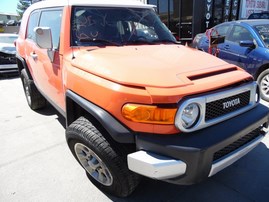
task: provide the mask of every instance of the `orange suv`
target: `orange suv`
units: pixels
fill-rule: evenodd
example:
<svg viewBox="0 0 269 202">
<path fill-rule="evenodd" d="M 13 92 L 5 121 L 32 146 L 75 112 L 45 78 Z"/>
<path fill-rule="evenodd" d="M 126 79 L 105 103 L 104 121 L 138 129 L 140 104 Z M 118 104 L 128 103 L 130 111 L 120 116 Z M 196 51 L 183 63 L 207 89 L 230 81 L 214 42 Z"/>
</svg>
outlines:
<svg viewBox="0 0 269 202">
<path fill-rule="evenodd" d="M 131 194 L 143 176 L 172 183 L 185 185 L 199 182 L 213 175 L 234 162 L 258 145 L 265 134 L 264 129 L 268 123 L 268 109 L 259 103 L 259 88 L 251 76 L 241 69 L 208 54 L 178 44 L 170 32 L 156 15 L 154 6 L 146 5 L 136 1 L 113 1 L 64 0 L 60 1 L 43 1 L 32 5 L 24 13 L 16 46 L 17 50 L 17 62 L 28 104 L 34 111 L 45 107 L 48 100 L 66 119 L 66 138 L 68 146 L 75 158 L 85 170 L 91 181 L 102 190 L 123 198 Z"/>
</svg>

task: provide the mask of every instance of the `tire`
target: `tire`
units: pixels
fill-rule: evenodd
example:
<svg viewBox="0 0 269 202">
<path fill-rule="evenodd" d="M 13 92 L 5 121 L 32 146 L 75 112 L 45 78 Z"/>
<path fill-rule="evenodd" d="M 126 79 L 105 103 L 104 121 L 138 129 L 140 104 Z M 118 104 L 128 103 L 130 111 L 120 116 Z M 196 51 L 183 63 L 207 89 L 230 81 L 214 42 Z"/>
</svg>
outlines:
<svg viewBox="0 0 269 202">
<path fill-rule="evenodd" d="M 260 87 L 260 91 L 261 97 L 262 99 L 268 102 L 269 100 L 269 69 L 267 69 L 263 71 L 258 77 L 257 81 Z"/>
<path fill-rule="evenodd" d="M 100 190 L 118 197 L 126 197 L 130 195 L 135 189 L 140 182 L 141 176 L 129 170 L 127 164 L 127 154 L 125 146 L 115 142 L 112 142 L 103 136 L 95 126 L 84 117 L 80 117 L 74 122 L 66 129 L 66 137 L 68 145 L 73 155 L 80 164 L 84 169 L 88 177 L 94 185 L 100 189 Z"/>
<path fill-rule="evenodd" d="M 21 72 L 21 78 L 25 94 L 27 102 L 30 108 L 34 110 L 40 109 L 45 107 L 46 105 L 46 100 L 40 93 L 36 87 L 33 81 L 29 79 L 29 77 L 25 69 L 24 68 Z"/>
</svg>

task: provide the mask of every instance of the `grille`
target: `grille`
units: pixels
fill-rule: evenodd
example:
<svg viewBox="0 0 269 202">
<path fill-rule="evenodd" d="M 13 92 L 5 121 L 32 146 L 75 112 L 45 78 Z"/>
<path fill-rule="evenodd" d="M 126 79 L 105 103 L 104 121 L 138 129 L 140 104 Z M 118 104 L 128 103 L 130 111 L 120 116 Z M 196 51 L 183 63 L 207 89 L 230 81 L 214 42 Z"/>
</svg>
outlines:
<svg viewBox="0 0 269 202">
<path fill-rule="evenodd" d="M 237 110 L 244 107 L 248 105 L 250 100 L 250 91 L 247 91 L 236 95 L 225 98 L 211 102 L 207 103 L 206 106 L 206 110 L 205 121 L 209 121 L 210 120 L 224 115 Z M 224 103 L 234 100 L 239 98 L 240 102 L 241 103 L 234 104 L 234 106 L 230 105 L 229 107 L 224 108 Z"/>
<path fill-rule="evenodd" d="M 229 145 L 218 151 L 214 154 L 213 161 L 217 160 L 230 153 L 234 151 L 244 145 L 251 141 L 257 137 L 261 134 L 260 132 L 260 128 L 258 128 L 241 138 Z"/>
</svg>

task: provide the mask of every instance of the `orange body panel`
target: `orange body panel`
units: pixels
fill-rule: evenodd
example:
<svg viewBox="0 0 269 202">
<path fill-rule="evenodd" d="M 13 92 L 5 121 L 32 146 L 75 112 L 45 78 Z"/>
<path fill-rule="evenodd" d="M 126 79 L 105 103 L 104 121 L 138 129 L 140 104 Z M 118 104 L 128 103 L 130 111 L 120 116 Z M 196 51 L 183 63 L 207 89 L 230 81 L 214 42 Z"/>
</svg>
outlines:
<svg viewBox="0 0 269 202">
<path fill-rule="evenodd" d="M 124 118 L 121 113 L 122 106 L 127 103 L 150 104 L 177 104 L 184 96 L 194 95 L 211 91 L 236 83 L 242 80 L 251 79 L 250 75 L 242 70 L 206 53 L 202 52 L 180 45 L 170 45 L 166 44 L 154 45 L 146 45 L 111 47 L 70 47 L 70 27 L 71 9 L 68 5 L 63 8 L 62 22 L 60 36 L 60 47 L 55 56 L 54 64 L 50 64 L 46 50 L 39 50 L 34 42 L 26 42 L 26 34 L 25 25 L 21 25 L 20 36 L 17 42 L 17 49 L 21 57 L 25 58 L 27 64 L 35 82 L 39 89 L 50 97 L 58 106 L 65 113 L 65 92 L 69 89 L 84 98 L 104 109 L 129 128 L 134 131 L 163 134 L 172 134 L 180 132 L 174 125 L 158 125 L 132 122 Z M 33 61 L 29 56 L 32 50 L 39 52 L 39 61 Z M 233 70 L 218 74 L 213 72 L 224 71 L 233 68 Z M 30 14 L 28 11 L 24 14 L 24 18 L 28 18 Z M 27 21 L 22 20 L 23 24 Z"/>
</svg>

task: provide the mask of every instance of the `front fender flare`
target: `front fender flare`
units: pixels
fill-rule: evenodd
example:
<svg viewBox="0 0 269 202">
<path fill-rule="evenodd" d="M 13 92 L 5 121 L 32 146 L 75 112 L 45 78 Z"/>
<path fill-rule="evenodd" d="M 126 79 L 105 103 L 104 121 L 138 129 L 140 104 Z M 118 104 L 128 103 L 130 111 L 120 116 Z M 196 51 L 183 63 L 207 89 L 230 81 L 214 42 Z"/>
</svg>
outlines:
<svg viewBox="0 0 269 202">
<path fill-rule="evenodd" d="M 81 107 L 97 120 L 111 136 L 114 140 L 120 143 L 134 143 L 135 141 L 135 135 L 128 129 L 124 126 L 108 112 L 96 105 L 70 90 L 67 90 L 66 95 L 66 118 L 67 126 L 71 124 L 75 119 L 74 111 L 74 102 Z"/>
</svg>

